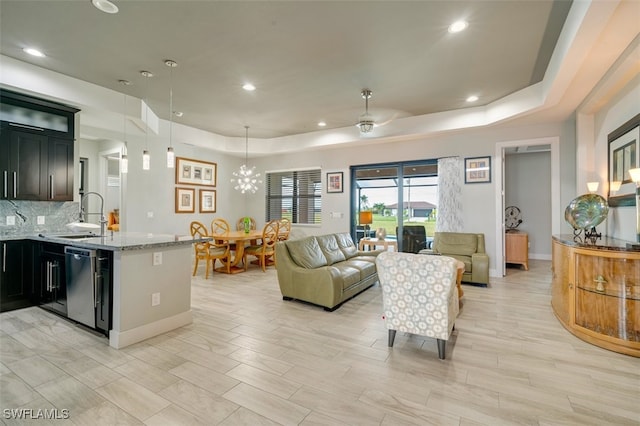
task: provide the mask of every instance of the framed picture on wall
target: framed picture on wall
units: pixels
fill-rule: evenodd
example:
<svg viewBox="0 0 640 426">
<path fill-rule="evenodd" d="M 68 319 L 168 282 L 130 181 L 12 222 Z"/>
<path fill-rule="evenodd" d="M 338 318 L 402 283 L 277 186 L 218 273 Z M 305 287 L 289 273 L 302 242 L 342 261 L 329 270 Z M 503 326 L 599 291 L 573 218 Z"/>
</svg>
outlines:
<svg viewBox="0 0 640 426">
<path fill-rule="evenodd" d="M 217 164 L 212 162 L 208 162 L 192 159 L 180 157 L 176 157 L 176 172 L 175 180 L 176 184 L 198 185 L 207 186 L 216 186 Z"/>
<path fill-rule="evenodd" d="M 484 157 L 473 157 L 465 158 L 465 183 L 491 183 L 491 156 L 486 156 Z"/>
<path fill-rule="evenodd" d="M 175 213 L 195 213 L 195 189 L 191 188 L 187 188 L 175 187 Z"/>
<path fill-rule="evenodd" d="M 199 192 L 199 213 L 212 213 L 216 212 L 216 191 L 212 190 L 200 189 Z"/>
<path fill-rule="evenodd" d="M 626 123 L 608 135 L 608 144 L 609 148 L 608 157 L 608 174 L 609 186 L 608 203 L 610 207 L 627 206 L 631 206 L 635 205 L 635 193 L 636 187 L 630 176 L 629 171 L 631 169 L 640 167 L 639 138 L 640 140 L 640 113 Z"/>
<path fill-rule="evenodd" d="M 331 173 L 327 173 L 326 177 L 327 183 L 327 193 L 343 193 L 343 172 L 333 172 Z"/>
</svg>

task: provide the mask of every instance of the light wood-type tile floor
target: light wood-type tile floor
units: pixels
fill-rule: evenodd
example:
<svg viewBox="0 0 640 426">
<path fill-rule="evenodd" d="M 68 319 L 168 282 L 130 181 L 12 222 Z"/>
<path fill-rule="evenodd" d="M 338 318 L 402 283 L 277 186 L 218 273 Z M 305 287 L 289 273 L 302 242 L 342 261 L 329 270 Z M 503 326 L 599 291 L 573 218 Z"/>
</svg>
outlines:
<svg viewBox="0 0 640 426">
<path fill-rule="evenodd" d="M 109 347 L 105 339 L 36 307 L 0 314 L 0 419 L 4 424 L 149 425 L 383 425 L 640 425 L 640 360 L 595 347 L 572 336 L 556 321 L 550 306 L 550 261 L 531 261 L 529 271 L 509 269 L 505 278 L 492 278 L 488 289 L 464 285 L 463 306 L 452 338 L 447 345 L 447 360 L 439 361 L 435 340 L 398 333 L 394 348 L 387 348 L 387 333 L 381 315 L 381 296 L 378 284 L 331 313 L 312 305 L 282 301 L 273 267 L 265 273 L 253 265 L 247 273 L 230 276 L 215 273 L 206 281 L 202 269 L 192 282 L 194 322 L 188 326 L 118 351 Z M 68 410 L 69 419 L 50 422 L 42 419 L 29 422 L 8 418 L 6 409 Z"/>
</svg>

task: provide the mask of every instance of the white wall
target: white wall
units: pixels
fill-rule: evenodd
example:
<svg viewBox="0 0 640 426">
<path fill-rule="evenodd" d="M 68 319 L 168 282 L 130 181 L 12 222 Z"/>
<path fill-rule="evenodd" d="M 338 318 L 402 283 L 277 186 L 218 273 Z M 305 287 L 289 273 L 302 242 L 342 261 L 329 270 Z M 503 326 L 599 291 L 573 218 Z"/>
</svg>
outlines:
<svg viewBox="0 0 640 426">
<path fill-rule="evenodd" d="M 549 209 L 551 202 L 551 152 L 530 152 L 528 153 L 508 155 L 505 162 L 505 206 L 517 206 L 520 210 L 523 223 L 516 229 L 528 233 L 530 246 L 528 255 L 532 259 L 551 259 L 551 213 Z"/>
</svg>

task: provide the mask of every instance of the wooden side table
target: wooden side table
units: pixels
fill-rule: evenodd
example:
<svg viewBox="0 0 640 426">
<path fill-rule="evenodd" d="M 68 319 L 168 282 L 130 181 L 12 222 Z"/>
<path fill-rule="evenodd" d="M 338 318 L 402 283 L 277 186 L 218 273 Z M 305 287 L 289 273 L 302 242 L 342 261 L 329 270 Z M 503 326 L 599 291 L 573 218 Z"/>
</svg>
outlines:
<svg viewBox="0 0 640 426">
<path fill-rule="evenodd" d="M 383 246 L 384 250 L 388 250 L 388 247 L 393 247 L 394 251 L 398 252 L 397 244 L 397 240 L 383 240 L 375 238 L 371 238 L 365 239 L 364 238 L 359 241 L 359 250 L 364 250 L 365 245 L 371 250 L 375 250 L 376 246 Z"/>
<path fill-rule="evenodd" d="M 521 231 L 509 231 L 505 233 L 505 263 L 520 264 L 524 266 L 525 270 L 528 270 L 528 234 Z"/>
</svg>

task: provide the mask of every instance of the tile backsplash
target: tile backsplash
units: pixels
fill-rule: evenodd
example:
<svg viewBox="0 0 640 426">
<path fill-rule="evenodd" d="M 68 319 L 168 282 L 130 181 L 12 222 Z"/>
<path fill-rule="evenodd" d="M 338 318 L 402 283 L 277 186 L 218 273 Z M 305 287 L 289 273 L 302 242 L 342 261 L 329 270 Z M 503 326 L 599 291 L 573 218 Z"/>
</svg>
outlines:
<svg viewBox="0 0 640 426">
<path fill-rule="evenodd" d="M 0 236 L 25 235 L 37 234 L 44 232 L 64 232 L 68 230 L 64 225 L 78 220 L 79 207 L 79 203 L 75 202 L 24 201 L 16 200 L 0 200 Z M 7 217 L 14 217 L 15 225 L 7 225 Z M 38 216 L 44 216 L 44 224 L 38 224 Z"/>
</svg>

